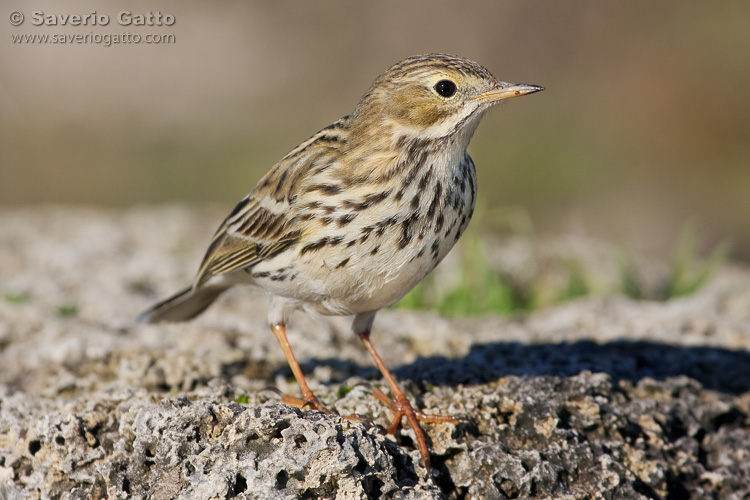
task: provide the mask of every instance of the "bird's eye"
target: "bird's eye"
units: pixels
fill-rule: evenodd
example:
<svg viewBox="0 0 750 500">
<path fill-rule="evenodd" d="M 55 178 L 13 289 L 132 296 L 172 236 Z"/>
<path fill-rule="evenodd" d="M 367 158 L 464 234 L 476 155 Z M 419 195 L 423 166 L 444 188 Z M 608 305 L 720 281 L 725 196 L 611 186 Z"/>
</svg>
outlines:
<svg viewBox="0 0 750 500">
<path fill-rule="evenodd" d="M 448 98 L 454 95 L 456 91 L 456 85 L 453 81 L 447 80 L 440 80 L 434 87 L 435 91 L 442 97 Z"/>
</svg>

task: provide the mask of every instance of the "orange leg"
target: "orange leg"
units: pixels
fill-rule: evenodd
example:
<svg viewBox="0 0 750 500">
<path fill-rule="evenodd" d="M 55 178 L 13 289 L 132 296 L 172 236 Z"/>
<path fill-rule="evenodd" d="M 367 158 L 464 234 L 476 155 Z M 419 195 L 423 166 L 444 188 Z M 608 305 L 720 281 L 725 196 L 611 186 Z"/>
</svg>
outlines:
<svg viewBox="0 0 750 500">
<path fill-rule="evenodd" d="M 286 335 L 285 326 L 282 322 L 270 326 L 272 331 L 278 340 L 301 391 L 302 399 L 295 398 L 284 394 L 280 400 L 283 403 L 298 407 L 304 409 L 308 408 L 331 414 L 335 413 L 322 405 L 307 384 L 302 372 L 301 368 L 294 355 Z"/>
<path fill-rule="evenodd" d="M 422 459 L 422 463 L 425 468 L 430 469 L 429 452 L 425 436 L 419 425 L 419 421 L 451 423 L 456 424 L 459 420 L 450 416 L 427 415 L 414 410 L 404 393 L 398 386 L 392 375 L 375 349 L 370 339 L 370 331 L 367 330 L 358 334 L 384 377 L 394 398 L 390 400 L 380 389 L 374 389 L 373 394 L 377 399 L 389 406 L 393 415 L 393 420 L 387 431 L 391 434 L 395 433 L 400 423 L 402 416 L 406 418 L 407 422 L 414 432 Z"/>
</svg>

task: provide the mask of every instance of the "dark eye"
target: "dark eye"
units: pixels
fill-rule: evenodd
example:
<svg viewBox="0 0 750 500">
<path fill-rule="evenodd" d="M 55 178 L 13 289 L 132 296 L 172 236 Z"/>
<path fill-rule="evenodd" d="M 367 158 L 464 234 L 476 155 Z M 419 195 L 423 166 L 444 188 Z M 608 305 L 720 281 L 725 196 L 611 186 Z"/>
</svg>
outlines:
<svg viewBox="0 0 750 500">
<path fill-rule="evenodd" d="M 455 83 L 449 80 L 441 80 L 434 86 L 435 90 L 439 95 L 443 97 L 448 98 L 454 95 L 456 91 L 456 87 Z"/>
</svg>

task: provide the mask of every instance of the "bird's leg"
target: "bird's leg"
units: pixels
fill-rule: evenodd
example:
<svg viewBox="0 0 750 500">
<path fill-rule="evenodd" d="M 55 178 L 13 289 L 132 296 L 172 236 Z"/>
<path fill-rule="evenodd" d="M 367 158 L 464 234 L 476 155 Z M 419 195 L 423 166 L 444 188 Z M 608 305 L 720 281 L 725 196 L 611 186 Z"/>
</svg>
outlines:
<svg viewBox="0 0 750 500">
<path fill-rule="evenodd" d="M 301 391 L 302 395 L 301 399 L 295 398 L 284 394 L 280 400 L 283 403 L 298 407 L 304 409 L 309 408 L 330 414 L 336 413 L 324 407 L 319 401 L 307 384 L 302 372 L 301 368 L 294 355 L 286 335 L 285 327 L 284 323 L 276 323 L 271 325 L 271 330 L 278 340 Z"/>
<path fill-rule="evenodd" d="M 389 434 L 394 434 L 398 428 L 402 417 L 406 418 L 407 422 L 414 432 L 422 459 L 422 464 L 429 469 L 430 465 L 429 453 L 425 436 L 419 425 L 419 421 L 450 423 L 459 423 L 456 418 L 449 416 L 426 415 L 414 409 L 375 349 L 370 339 L 370 329 L 357 333 L 384 377 L 394 398 L 390 400 L 380 389 L 374 388 L 373 395 L 380 401 L 389 406 L 393 415 L 393 419 L 388 429 Z"/>
</svg>

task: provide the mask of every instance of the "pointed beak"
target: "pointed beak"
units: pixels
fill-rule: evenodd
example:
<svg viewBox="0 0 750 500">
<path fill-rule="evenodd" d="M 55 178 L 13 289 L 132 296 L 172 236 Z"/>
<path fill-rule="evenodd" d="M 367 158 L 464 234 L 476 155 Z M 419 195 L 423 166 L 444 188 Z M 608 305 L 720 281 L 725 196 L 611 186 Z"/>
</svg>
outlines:
<svg viewBox="0 0 750 500">
<path fill-rule="evenodd" d="M 488 91 L 478 95 L 473 99 L 485 103 L 491 103 L 515 97 L 526 95 L 544 90 L 544 87 L 527 84 L 512 84 L 498 81 L 494 87 Z"/>
</svg>

